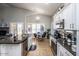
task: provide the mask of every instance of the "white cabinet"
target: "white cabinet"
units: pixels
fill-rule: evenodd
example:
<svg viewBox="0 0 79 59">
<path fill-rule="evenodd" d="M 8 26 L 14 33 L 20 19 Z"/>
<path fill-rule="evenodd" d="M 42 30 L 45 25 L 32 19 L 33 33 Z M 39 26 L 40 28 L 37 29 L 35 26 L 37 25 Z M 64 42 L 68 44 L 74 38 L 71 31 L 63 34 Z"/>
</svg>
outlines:
<svg viewBox="0 0 79 59">
<path fill-rule="evenodd" d="M 76 25 L 75 13 L 75 4 L 69 4 L 69 5 L 65 7 L 66 8 L 62 11 L 63 15 L 62 13 L 63 17 L 63 20 L 64 18 L 65 23 L 64 26 L 65 24 L 65 29 L 74 29 L 72 30 L 76 29 L 75 23 Z"/>
<path fill-rule="evenodd" d="M 64 28 L 67 29 L 75 30 L 76 28 L 76 9 L 75 4 L 70 4 L 67 6 L 62 10 L 55 14 L 53 18 L 54 18 L 53 25 L 54 25 L 54 29 L 56 29 L 58 26 L 55 24 L 58 22 L 63 19 L 64 19 Z"/>
<path fill-rule="evenodd" d="M 1 44 L 0 47 L 0 56 L 7 56 L 8 52 L 7 53 L 7 48 L 6 44 Z"/>
<path fill-rule="evenodd" d="M 21 44 L 0 44 L 0 56 L 21 56 L 22 50 Z"/>
<path fill-rule="evenodd" d="M 77 30 L 79 30 L 79 4 L 78 2 L 76 5 L 76 22 Z M 76 55 L 79 56 L 79 31 L 77 33 L 77 40 L 76 43 L 77 41 L 77 46 Z"/>
<path fill-rule="evenodd" d="M 79 30 L 79 3 L 77 3 L 76 6 L 76 22 L 77 30 Z"/>
<path fill-rule="evenodd" d="M 21 44 L 9 44 L 8 46 L 7 44 L 7 49 L 6 49 L 8 53 L 7 56 L 21 56 L 22 52 L 22 49 Z"/>
</svg>

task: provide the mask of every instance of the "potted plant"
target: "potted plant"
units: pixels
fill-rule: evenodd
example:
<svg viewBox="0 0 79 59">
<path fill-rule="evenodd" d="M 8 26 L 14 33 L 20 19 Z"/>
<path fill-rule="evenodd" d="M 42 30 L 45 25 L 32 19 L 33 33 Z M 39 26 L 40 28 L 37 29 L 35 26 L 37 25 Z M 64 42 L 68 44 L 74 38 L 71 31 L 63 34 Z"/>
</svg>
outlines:
<svg viewBox="0 0 79 59">
<path fill-rule="evenodd" d="M 49 39 L 50 35 L 50 33 L 51 29 L 47 29 L 47 39 Z"/>
</svg>

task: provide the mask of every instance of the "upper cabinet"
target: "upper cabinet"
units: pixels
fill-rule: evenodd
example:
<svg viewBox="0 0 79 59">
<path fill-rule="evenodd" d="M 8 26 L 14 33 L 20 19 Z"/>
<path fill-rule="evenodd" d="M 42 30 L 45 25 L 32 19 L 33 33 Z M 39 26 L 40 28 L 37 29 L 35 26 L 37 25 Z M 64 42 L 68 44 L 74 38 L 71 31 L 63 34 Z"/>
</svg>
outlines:
<svg viewBox="0 0 79 59">
<path fill-rule="evenodd" d="M 55 14 L 53 18 L 54 18 L 53 24 L 54 22 L 54 29 L 58 28 L 60 26 L 56 25 L 56 23 L 60 22 L 59 23 L 63 20 L 64 20 L 64 24 L 62 25 L 64 25 L 64 29 L 72 30 L 76 30 L 76 9 L 75 4 L 69 4 L 67 5 L 61 10 Z"/>
<path fill-rule="evenodd" d="M 75 13 L 75 4 L 70 4 L 66 7 L 65 8 L 62 12 L 62 14 L 61 18 L 64 19 L 64 29 L 68 29 L 75 30 L 76 28 L 75 23 L 76 25 Z"/>
<path fill-rule="evenodd" d="M 60 27 L 60 26 L 55 23 L 57 23 L 62 21 L 63 20 L 64 20 L 64 24 L 62 25 L 64 25 L 64 29 L 67 30 L 78 30 L 79 29 L 78 25 L 79 27 L 79 22 L 78 24 L 79 20 L 78 21 L 79 17 L 79 4 L 71 3 L 73 4 L 69 4 L 65 6 L 64 7 L 64 8 L 57 12 L 53 17 L 53 29 L 56 29 Z"/>
<path fill-rule="evenodd" d="M 78 31 L 79 29 L 79 3 L 76 3 L 76 25 Z"/>
</svg>

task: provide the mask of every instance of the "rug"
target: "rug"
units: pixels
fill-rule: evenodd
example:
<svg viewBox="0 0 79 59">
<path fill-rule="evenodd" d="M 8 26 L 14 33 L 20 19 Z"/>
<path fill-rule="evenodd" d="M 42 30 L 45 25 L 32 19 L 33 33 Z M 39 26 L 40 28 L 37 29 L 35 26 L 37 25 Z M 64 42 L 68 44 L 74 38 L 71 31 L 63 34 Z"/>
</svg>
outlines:
<svg viewBox="0 0 79 59">
<path fill-rule="evenodd" d="M 29 51 L 33 51 L 37 49 L 35 48 L 38 46 L 34 45 L 31 45 L 30 49 L 29 50 Z"/>
</svg>

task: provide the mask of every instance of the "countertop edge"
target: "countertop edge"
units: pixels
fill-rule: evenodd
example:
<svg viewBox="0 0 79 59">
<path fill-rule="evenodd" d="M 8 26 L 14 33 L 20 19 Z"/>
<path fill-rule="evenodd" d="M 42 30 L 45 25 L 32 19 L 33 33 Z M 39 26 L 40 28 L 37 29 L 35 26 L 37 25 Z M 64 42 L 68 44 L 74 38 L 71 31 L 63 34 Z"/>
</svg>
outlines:
<svg viewBox="0 0 79 59">
<path fill-rule="evenodd" d="M 27 36 L 26 38 L 22 40 L 18 40 L 14 42 L 0 42 L 0 44 L 20 44 L 24 42 L 29 38 Z"/>
<path fill-rule="evenodd" d="M 76 56 L 76 54 L 72 52 L 70 48 L 65 46 L 66 45 L 64 45 L 58 40 L 56 41 L 59 43 L 68 51 L 74 56 Z"/>
</svg>

